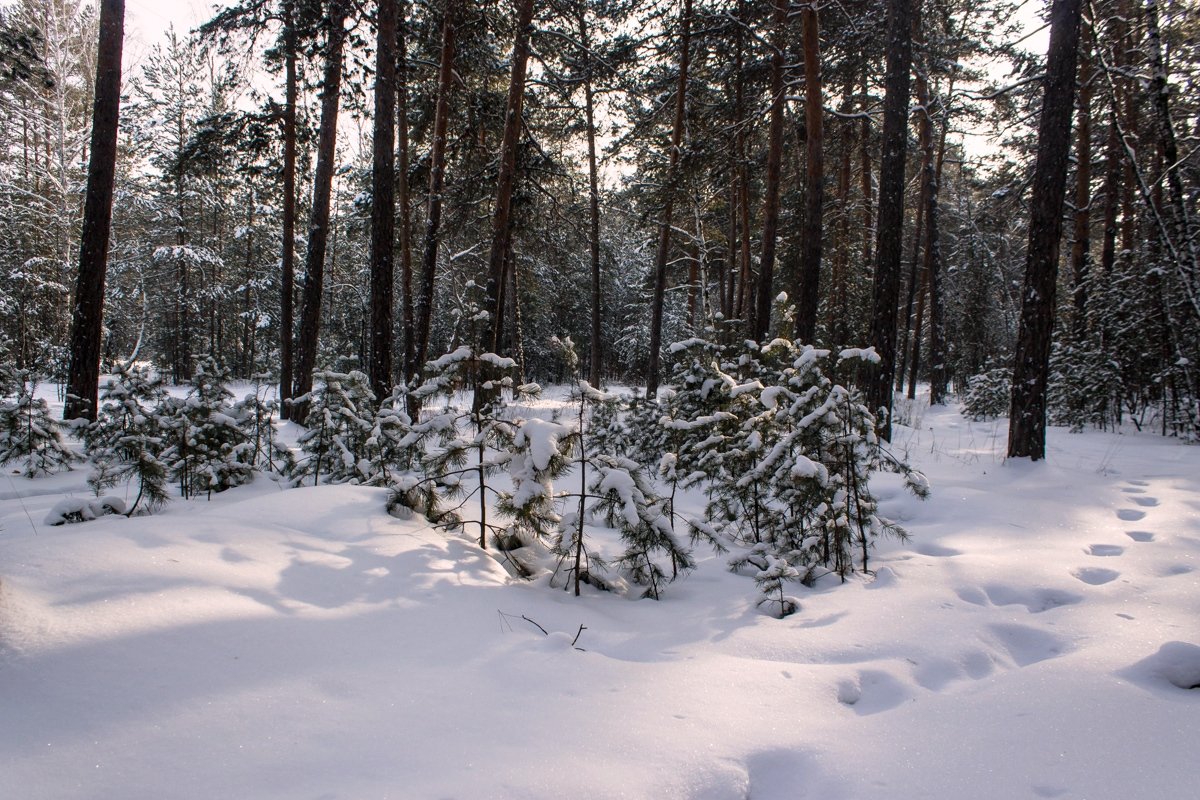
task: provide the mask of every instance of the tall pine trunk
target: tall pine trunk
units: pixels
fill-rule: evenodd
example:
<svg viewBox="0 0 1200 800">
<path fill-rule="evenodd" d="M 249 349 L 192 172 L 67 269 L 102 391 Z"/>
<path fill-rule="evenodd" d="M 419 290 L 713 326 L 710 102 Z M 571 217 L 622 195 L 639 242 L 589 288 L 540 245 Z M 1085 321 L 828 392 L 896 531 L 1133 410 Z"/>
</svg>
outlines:
<svg viewBox="0 0 1200 800">
<path fill-rule="evenodd" d="M 296 189 L 297 133 L 297 96 L 298 92 L 297 59 L 296 12 L 294 0 L 286 0 L 283 6 L 283 37 L 285 69 L 285 104 L 283 112 L 283 133 L 284 155 L 282 180 L 283 186 L 280 321 L 280 376 L 279 393 L 281 418 L 290 418 L 293 374 L 295 250 Z"/>
<path fill-rule="evenodd" d="M 1008 443 L 1008 457 L 1039 460 L 1045 457 L 1046 391 L 1055 308 L 1057 272 L 1069 156 L 1080 20 L 1081 0 L 1055 0 L 1051 10 L 1051 30 L 1031 202 L 1029 244 L 1015 359 Z"/>
<path fill-rule="evenodd" d="M 822 257 L 824 182 L 823 150 L 824 146 L 823 123 L 823 96 L 821 82 L 819 42 L 819 18 L 815 2 L 803 7 L 802 20 L 804 44 L 806 144 L 806 164 L 805 215 L 800 263 L 800 275 L 796 330 L 797 341 L 814 344 L 819 301 L 820 277 Z"/>
<path fill-rule="evenodd" d="M 449 98 L 453 87 L 456 31 L 462 0 L 449 0 L 442 23 L 437 92 L 430 156 L 430 168 L 425 230 L 421 269 L 421 287 L 416 306 L 415 346 L 412 361 L 406 365 L 406 382 L 411 388 L 419 383 L 421 368 L 428 356 L 443 202 L 442 194 L 445 180 L 446 142 L 449 112 Z M 419 411 L 419 402 L 410 396 L 409 413 L 415 419 Z"/>
<path fill-rule="evenodd" d="M 660 357 L 668 258 L 669 258 L 676 174 L 681 151 L 687 94 L 692 0 L 684 0 L 680 20 L 681 33 L 679 67 L 676 90 L 675 110 L 671 141 L 669 169 L 664 187 L 664 199 L 656 249 L 647 376 L 647 399 L 656 399 L 660 378 Z"/>
<path fill-rule="evenodd" d="M 904 192 L 911 55 L 911 0 L 892 0 L 889 4 L 884 110 L 874 275 L 874 294 L 871 339 L 880 363 L 868 375 L 867 398 L 871 410 L 882 410 L 882 417 L 878 422 L 879 436 L 890 441 L 896 349 L 897 323 L 904 210 Z"/>
<path fill-rule="evenodd" d="M 321 98 L 321 114 L 305 267 L 306 273 L 301 321 L 297 345 L 293 398 L 298 398 L 311 392 L 317 351 L 323 291 L 324 265 L 329 237 L 332 183 L 334 170 L 337 124 L 343 66 L 343 50 L 346 34 L 344 23 L 348 12 L 348 0 L 330 0 L 329 20 Z M 307 414 L 308 402 L 294 402 L 291 418 L 302 421 Z"/>
<path fill-rule="evenodd" d="M 117 147 L 124 17 L 124 0 L 102 0 L 100 5 L 99 36 L 91 143 L 80 250 L 80 256 L 72 323 L 67 395 L 63 419 L 84 418 L 95 421 L 97 411 L 104 294 L 106 277 Z"/>
<path fill-rule="evenodd" d="M 399 207 L 399 236 L 402 294 L 402 318 L 404 333 L 404 348 L 402 366 L 402 377 L 406 384 L 410 380 L 409 367 L 415 360 L 416 337 L 415 316 L 415 303 L 413 295 L 412 262 L 411 201 L 409 181 L 409 155 L 407 20 L 404 2 L 400 5 L 400 19 L 397 28 L 396 56 L 397 62 L 397 132 L 398 142 L 397 165 L 397 200 Z"/>
<path fill-rule="evenodd" d="M 602 297 L 601 274 L 599 191 L 594 112 L 594 90 L 592 74 L 593 63 L 589 30 L 587 23 L 587 4 L 581 4 L 579 10 L 579 29 L 584 61 L 584 83 L 585 117 L 588 150 L 589 190 L 589 253 L 591 273 L 591 336 L 589 366 L 589 382 L 598 389 L 601 383 L 603 351 L 602 336 Z"/>
<path fill-rule="evenodd" d="M 1070 259 L 1071 267 L 1073 318 L 1073 329 L 1076 340 L 1081 340 L 1086 332 L 1087 280 L 1090 260 L 1091 174 L 1091 107 L 1093 92 L 1091 60 L 1089 56 L 1090 40 L 1085 31 L 1080 33 L 1083 39 L 1079 67 L 1078 117 L 1076 143 L 1076 173 L 1073 235 Z"/>
<path fill-rule="evenodd" d="M 780 208 L 784 115 L 786 103 L 784 79 L 788 0 L 774 0 L 774 8 L 771 45 L 770 95 L 771 99 L 767 155 L 762 247 L 754 317 L 751 338 L 757 341 L 766 341 L 769 332 L 773 299 L 773 274 L 776 257 Z"/>
<path fill-rule="evenodd" d="M 523 107 L 533 12 L 533 0 L 517 0 L 517 14 L 516 31 L 506 109 L 505 123 L 502 136 L 492 222 L 492 235 L 486 291 L 490 315 L 485 324 L 482 346 L 498 353 L 501 347 L 504 309 L 501 301 L 502 287 L 507 275 L 506 267 L 510 262 L 512 226 L 511 221 L 512 198 L 517 177 L 516 159 L 522 125 Z"/>
<path fill-rule="evenodd" d="M 392 339 L 394 318 L 395 170 L 394 136 L 395 128 L 396 73 L 395 51 L 397 22 L 397 0 L 378 0 L 377 9 L 376 75 L 374 98 L 371 226 L 370 249 L 370 316 L 368 377 L 377 401 L 381 402 L 390 394 L 392 385 Z"/>
</svg>

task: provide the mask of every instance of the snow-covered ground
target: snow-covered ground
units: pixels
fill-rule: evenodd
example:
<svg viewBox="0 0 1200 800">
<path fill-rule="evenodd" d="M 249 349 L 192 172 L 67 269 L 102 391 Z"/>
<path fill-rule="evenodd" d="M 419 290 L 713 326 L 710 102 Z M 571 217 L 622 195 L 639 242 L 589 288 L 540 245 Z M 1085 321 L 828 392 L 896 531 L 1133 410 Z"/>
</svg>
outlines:
<svg viewBox="0 0 1200 800">
<path fill-rule="evenodd" d="M 383 490 L 339 486 L 283 490 L 265 478 L 207 501 L 175 502 L 156 516 L 49 527 L 42 519 L 65 494 L 86 496 L 85 469 L 31 481 L 7 475 L 0 487 L 0 799 L 182 798 L 846 798 L 1194 798 L 1199 782 L 1200 669 L 1200 449 L 1150 434 L 1051 431 L 1048 463 L 1004 462 L 1005 423 L 970 423 L 952 409 L 934 409 L 898 432 L 896 446 L 931 478 L 933 498 L 914 500 L 888 475 L 876 480 L 885 511 L 910 529 L 912 541 L 879 546 L 875 576 L 793 589 L 803 608 L 782 622 L 755 610 L 753 582 L 724 570 L 725 557 L 703 556 L 696 572 L 669 586 L 660 602 L 592 593 L 579 599 L 541 584 L 519 583 L 469 540 L 386 515 Z"/>
</svg>

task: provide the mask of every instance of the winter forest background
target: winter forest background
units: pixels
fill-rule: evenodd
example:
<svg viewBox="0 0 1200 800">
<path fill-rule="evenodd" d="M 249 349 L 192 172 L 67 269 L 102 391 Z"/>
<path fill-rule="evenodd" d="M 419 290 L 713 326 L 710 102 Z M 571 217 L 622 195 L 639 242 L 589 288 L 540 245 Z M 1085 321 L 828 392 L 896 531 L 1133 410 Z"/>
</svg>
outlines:
<svg viewBox="0 0 1200 800">
<path fill-rule="evenodd" d="M 1200 9 L 1194 0 L 663 0 L 245 0 L 188 12 L 114 0 L 0 0 L 0 709 L 0 795 L 27 797 L 479 797 L 848 798 L 1183 797 L 1194 791 L 1200 671 L 1200 108 Z M 149 43 L 133 30 L 153 17 Z"/>
<path fill-rule="evenodd" d="M 930 379 L 936 395 L 976 385 L 1000 411 L 1017 348 L 1045 58 L 1010 3 L 914 4 L 910 18 L 911 61 L 902 192 L 894 197 L 881 186 L 887 10 L 885 4 L 782 7 L 744 1 L 719 4 L 404 4 L 398 11 L 386 99 L 379 94 L 376 6 L 252 2 L 217 10 L 197 34 L 173 29 L 125 64 L 101 350 L 105 371 L 132 358 L 153 363 L 174 383 L 191 378 L 201 357 L 213 357 L 239 379 L 267 373 L 303 389 L 313 368 L 370 368 L 373 329 L 387 323 L 388 377 L 372 377 L 374 388 L 419 380 L 417 364 L 471 341 L 469 308 L 502 306 L 495 351 L 516 358 L 525 379 L 565 380 L 550 337 L 572 337 L 592 380 L 646 385 L 661 347 L 715 325 L 731 340 L 783 333 L 822 347 L 881 345 L 875 298 L 882 281 L 897 307 L 891 359 L 897 387 Z M 1107 426 L 1128 418 L 1165 434 L 1190 436 L 1196 425 L 1196 15 L 1187 3 L 1127 2 L 1082 6 L 1074 118 L 1054 301 L 1049 409 L 1056 423 Z M 21 2 L 3 9 L 6 50 L 0 105 L 3 303 L 0 320 L 8 361 L 43 380 L 66 380 L 96 69 L 97 10 L 68 2 Z M 391 153 L 390 247 L 372 246 L 373 138 Z M 533 13 L 519 130 L 505 143 L 518 10 Z M 388 318 L 372 320 L 372 263 L 394 270 Z M 898 202 L 904 214 L 888 245 L 899 262 L 878 273 L 876 239 Z M 794 319 L 769 315 L 780 290 L 797 306 Z M 434 153 L 438 99 L 445 100 L 445 146 Z M 322 141 L 319 127 L 334 100 L 337 131 Z M 510 192 L 505 226 L 497 233 L 497 197 Z M 328 225 L 318 205 L 329 180 Z"/>
</svg>

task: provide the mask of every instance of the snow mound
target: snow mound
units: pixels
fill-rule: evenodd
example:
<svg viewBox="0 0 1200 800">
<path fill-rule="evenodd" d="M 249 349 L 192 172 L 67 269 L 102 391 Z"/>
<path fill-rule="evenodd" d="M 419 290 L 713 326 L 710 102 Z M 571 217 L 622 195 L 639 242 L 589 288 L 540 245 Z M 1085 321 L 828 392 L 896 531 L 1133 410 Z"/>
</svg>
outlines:
<svg viewBox="0 0 1200 800">
<path fill-rule="evenodd" d="M 84 498 L 68 497 L 55 504 L 47 514 L 43 521 L 45 525 L 56 526 L 94 520 L 101 516 L 126 513 L 127 507 L 125 501 L 120 498 L 110 496 L 101 498 Z"/>
</svg>

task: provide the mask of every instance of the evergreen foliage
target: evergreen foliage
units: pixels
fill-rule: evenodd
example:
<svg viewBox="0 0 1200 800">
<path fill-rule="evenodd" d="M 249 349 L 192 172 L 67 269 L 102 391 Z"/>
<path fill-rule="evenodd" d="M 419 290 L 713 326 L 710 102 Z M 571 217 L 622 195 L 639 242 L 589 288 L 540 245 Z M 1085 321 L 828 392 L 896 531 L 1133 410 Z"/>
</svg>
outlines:
<svg viewBox="0 0 1200 800">
<path fill-rule="evenodd" d="M 129 366 L 117 370 L 102 388 L 97 418 L 89 427 L 85 436 L 85 443 L 94 467 L 87 481 L 98 497 L 106 490 L 125 482 L 136 482 L 136 497 L 126 513 L 131 515 L 141 510 L 152 512 L 170 500 L 167 488 L 169 468 L 162 458 L 171 422 L 162 416 L 166 393 L 159 378 L 145 367 Z"/>
<path fill-rule="evenodd" d="M 211 359 L 205 357 L 197 365 L 189 394 L 182 401 L 167 396 L 163 404 L 168 446 L 163 450 L 162 459 L 184 498 L 208 495 L 247 483 L 253 479 L 253 450 L 246 431 L 233 415 L 232 396 L 226 385 L 230 374 Z"/>
<path fill-rule="evenodd" d="M 298 485 L 311 476 L 314 486 L 324 480 L 328 483 L 368 483 L 379 470 L 372 467 L 368 444 L 373 435 L 376 422 L 375 399 L 365 374 L 357 370 L 348 372 L 319 372 L 315 376 L 319 384 L 308 394 L 295 398 L 295 402 L 304 404 L 308 409 L 304 424 L 306 429 L 297 442 L 308 457 L 298 463 L 291 474 Z"/>
<path fill-rule="evenodd" d="M 60 422 L 50 417 L 48 402 L 35 396 L 37 384 L 27 371 L 17 371 L 7 380 L 16 395 L 0 399 L 0 465 L 19 462 L 19 473 L 28 478 L 69 468 L 79 458 L 63 441 Z"/>
</svg>

